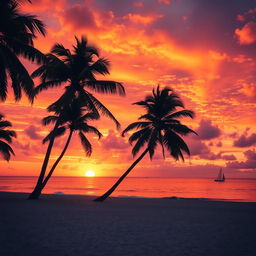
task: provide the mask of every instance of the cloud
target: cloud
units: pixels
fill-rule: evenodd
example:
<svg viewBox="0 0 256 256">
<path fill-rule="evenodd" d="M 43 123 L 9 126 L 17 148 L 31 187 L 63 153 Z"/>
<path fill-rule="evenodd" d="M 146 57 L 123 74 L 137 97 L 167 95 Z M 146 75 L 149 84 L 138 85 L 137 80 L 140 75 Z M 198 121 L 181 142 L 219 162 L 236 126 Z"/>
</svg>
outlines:
<svg viewBox="0 0 256 256">
<path fill-rule="evenodd" d="M 128 15 L 124 16 L 124 19 L 128 19 L 130 21 L 134 23 L 140 23 L 146 25 L 147 25 L 153 22 L 162 17 L 164 16 L 162 15 L 156 15 L 158 14 L 151 15 L 147 15 L 135 14 L 129 13 Z"/>
<path fill-rule="evenodd" d="M 133 5 L 134 6 L 139 8 L 144 6 L 143 2 L 139 1 L 138 2 L 134 2 Z"/>
<path fill-rule="evenodd" d="M 223 145 L 221 141 L 220 141 L 215 145 L 218 147 L 222 147 L 222 145 Z"/>
<path fill-rule="evenodd" d="M 203 119 L 202 119 L 200 123 L 199 127 L 196 132 L 199 134 L 198 139 L 204 140 L 208 140 L 216 138 L 220 136 L 221 134 L 221 130 L 216 126 L 212 125 L 211 120 Z"/>
<path fill-rule="evenodd" d="M 255 82 L 250 82 L 248 83 L 244 83 L 242 84 L 243 88 L 241 90 L 242 94 L 243 93 L 250 98 L 251 98 L 255 99 L 256 97 L 256 86 Z"/>
<path fill-rule="evenodd" d="M 256 133 L 252 133 L 251 135 L 247 136 L 247 132 L 245 132 L 245 133 L 241 135 L 238 139 L 234 141 L 233 145 L 237 147 L 248 147 L 256 144 Z"/>
<path fill-rule="evenodd" d="M 28 135 L 29 138 L 33 140 L 42 140 L 43 137 L 42 136 L 38 134 L 38 129 L 34 126 L 32 125 L 30 126 L 24 130 L 25 134 Z"/>
<path fill-rule="evenodd" d="M 232 154 L 230 155 L 222 155 L 222 159 L 232 161 L 232 160 L 236 160 L 237 158 Z"/>
<path fill-rule="evenodd" d="M 256 42 L 256 23 L 251 21 L 251 22 L 246 23 L 241 29 L 237 28 L 235 31 L 235 35 L 236 35 L 241 45 L 245 45 L 252 44 Z"/>
<path fill-rule="evenodd" d="M 95 21 L 95 19 L 93 13 L 89 8 L 89 7 L 85 5 L 75 4 L 68 8 L 64 11 L 64 15 L 62 17 L 65 21 L 65 23 L 70 24 L 75 28 L 81 29 L 86 27 L 90 27 L 90 29 L 92 29 L 97 27 Z"/>
<path fill-rule="evenodd" d="M 229 162 L 227 163 L 227 167 L 237 169 L 251 169 L 255 170 L 256 168 L 256 152 L 254 148 L 253 150 L 249 150 L 244 152 L 244 155 L 246 159 L 246 161 L 241 161 Z"/>
<path fill-rule="evenodd" d="M 171 3 L 171 1 L 169 0 L 158 0 L 158 3 L 168 5 L 172 4 Z"/>
<path fill-rule="evenodd" d="M 108 149 L 125 149 L 130 147 L 129 143 L 125 142 L 123 138 L 121 137 L 116 136 L 115 132 L 113 130 L 109 130 L 109 135 L 108 133 L 107 137 L 102 138 L 101 141 L 103 148 Z"/>
</svg>

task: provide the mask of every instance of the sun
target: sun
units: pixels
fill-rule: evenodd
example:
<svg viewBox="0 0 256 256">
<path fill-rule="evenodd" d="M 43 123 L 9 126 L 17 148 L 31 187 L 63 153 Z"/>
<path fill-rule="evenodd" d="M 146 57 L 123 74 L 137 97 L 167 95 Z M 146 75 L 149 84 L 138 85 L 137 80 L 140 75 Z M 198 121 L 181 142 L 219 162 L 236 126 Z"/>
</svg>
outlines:
<svg viewBox="0 0 256 256">
<path fill-rule="evenodd" d="M 95 172 L 92 170 L 88 170 L 85 172 L 85 176 L 88 177 L 94 177 L 95 176 Z"/>
</svg>

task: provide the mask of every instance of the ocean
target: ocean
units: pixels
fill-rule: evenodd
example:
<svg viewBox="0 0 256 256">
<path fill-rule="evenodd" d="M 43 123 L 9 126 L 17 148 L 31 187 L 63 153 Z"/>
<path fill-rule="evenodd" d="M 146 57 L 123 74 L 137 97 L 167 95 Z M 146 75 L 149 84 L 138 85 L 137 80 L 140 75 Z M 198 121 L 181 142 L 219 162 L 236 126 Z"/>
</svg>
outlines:
<svg viewBox="0 0 256 256">
<path fill-rule="evenodd" d="M 166 197 L 189 198 L 204 198 L 218 200 L 240 201 L 251 202 L 256 202 L 256 179 L 228 179 L 224 182 L 214 182 L 213 179 L 199 178 L 163 178 L 141 177 L 127 177 L 119 186 L 112 196 L 121 197 L 146 197 L 150 198 L 154 197 L 159 198 Z M 55 194 L 74 194 L 98 196 L 104 193 L 119 178 L 115 177 L 52 177 L 42 193 Z M 22 177 L 8 176 L 0 176 L 0 191 L 17 192 L 31 192 L 36 182 L 37 177 L 30 177 L 26 176 Z"/>
</svg>

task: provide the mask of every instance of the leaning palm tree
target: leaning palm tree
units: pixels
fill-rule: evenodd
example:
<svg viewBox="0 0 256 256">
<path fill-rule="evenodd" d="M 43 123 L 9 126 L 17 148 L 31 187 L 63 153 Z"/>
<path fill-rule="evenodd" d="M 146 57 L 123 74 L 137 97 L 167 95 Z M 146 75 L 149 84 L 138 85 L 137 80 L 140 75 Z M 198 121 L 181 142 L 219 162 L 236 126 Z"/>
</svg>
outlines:
<svg viewBox="0 0 256 256">
<path fill-rule="evenodd" d="M 114 116 L 91 92 L 95 92 L 107 94 L 114 94 L 125 95 L 125 91 L 123 85 L 119 82 L 104 80 L 100 80 L 96 79 L 96 75 L 105 75 L 109 74 L 109 68 L 110 64 L 108 60 L 104 58 L 100 58 L 98 49 L 89 45 L 86 37 L 82 37 L 80 41 L 76 36 L 76 44 L 73 48 L 73 52 L 67 49 L 61 44 L 55 44 L 50 53 L 46 55 L 46 62 L 31 74 L 33 78 L 40 77 L 42 83 L 36 87 L 36 93 L 38 93 L 49 88 L 54 87 L 65 86 L 65 92 L 58 100 L 48 107 L 48 111 L 53 111 L 57 114 L 61 114 L 63 111 L 63 107 L 71 102 L 75 98 L 79 98 L 88 109 L 89 110 L 99 115 L 100 113 L 110 118 L 119 126 L 119 123 Z M 30 194 L 29 199 L 37 199 L 45 174 L 54 142 L 55 136 L 51 136 L 38 180 L 33 192 Z M 54 134 L 60 124 L 57 120 L 54 127 L 53 132 Z"/>
<path fill-rule="evenodd" d="M 42 184 L 41 189 L 39 196 L 49 180 L 57 166 L 63 157 L 70 143 L 73 134 L 76 132 L 78 133 L 82 146 L 88 158 L 92 153 L 92 146 L 91 144 L 85 135 L 85 133 L 93 133 L 97 135 L 100 140 L 102 134 L 98 130 L 98 129 L 86 123 L 91 120 L 98 120 L 99 118 L 98 113 L 88 112 L 87 113 L 86 109 L 82 108 L 81 104 L 78 100 L 74 100 L 72 103 L 64 107 L 64 110 L 62 114 L 45 117 L 42 124 L 47 125 L 51 123 L 56 123 L 59 119 L 60 126 L 56 130 L 54 134 L 52 130 L 44 139 L 43 142 L 44 143 L 48 142 L 52 136 L 58 137 L 64 134 L 68 129 L 69 133 L 65 145 L 61 153 L 53 165 L 48 174 L 45 178 Z"/>
<path fill-rule="evenodd" d="M 15 100 L 21 99 L 22 89 L 31 101 L 33 100 L 34 90 L 33 92 L 34 85 L 33 81 L 28 72 L 21 62 L 19 57 L 22 57 L 32 61 L 36 61 L 40 64 L 44 59 L 44 55 L 39 51 L 33 47 L 33 41 L 36 37 L 37 32 L 45 36 L 45 25 L 35 16 L 21 13 L 19 9 L 20 5 L 20 1 L 10 0 L 1 0 L 0 17 L 0 100 L 4 101 L 7 97 L 8 77 L 10 78 L 13 91 L 14 92 Z"/>
<path fill-rule="evenodd" d="M 9 161 L 12 153 L 12 155 L 14 155 L 14 151 L 13 150 L 9 144 L 12 143 L 12 138 L 15 137 L 16 137 L 16 135 L 15 131 L 11 130 L 6 130 L 7 127 L 11 127 L 13 125 L 8 121 L 4 120 L 4 117 L 1 113 L 0 116 L 0 152 L 4 160 Z"/>
<path fill-rule="evenodd" d="M 181 137 L 190 133 L 196 133 L 185 125 L 182 124 L 178 119 L 182 117 L 189 117 L 193 119 L 194 115 L 193 111 L 184 109 L 184 104 L 183 103 L 178 95 L 169 88 L 165 88 L 161 90 L 158 85 L 158 87 L 152 91 L 152 95 L 147 96 L 144 101 L 137 102 L 133 104 L 143 106 L 146 110 L 146 114 L 139 117 L 139 120 L 144 120 L 130 124 L 122 133 L 123 137 L 128 131 L 135 129 L 139 129 L 130 136 L 129 140 L 130 144 L 136 141 L 132 151 L 133 156 L 136 156 L 139 151 L 144 148 L 143 152 L 128 169 L 106 193 L 94 200 L 97 201 L 103 201 L 108 197 L 109 197 L 122 181 L 131 171 L 148 152 L 151 160 L 154 156 L 155 150 L 158 144 L 161 146 L 164 159 L 165 157 L 165 149 L 176 160 L 182 159 L 184 161 L 183 151 L 188 154 L 190 154 L 189 148 Z M 178 107 L 183 109 L 183 110 L 176 111 Z"/>
</svg>

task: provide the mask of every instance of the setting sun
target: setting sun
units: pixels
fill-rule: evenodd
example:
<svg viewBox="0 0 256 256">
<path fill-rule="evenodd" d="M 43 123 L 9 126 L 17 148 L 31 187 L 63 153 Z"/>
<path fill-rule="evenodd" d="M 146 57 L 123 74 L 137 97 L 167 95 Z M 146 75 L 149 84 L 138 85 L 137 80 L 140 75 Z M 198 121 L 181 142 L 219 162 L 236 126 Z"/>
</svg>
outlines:
<svg viewBox="0 0 256 256">
<path fill-rule="evenodd" d="M 92 170 L 87 170 L 85 174 L 86 177 L 94 177 L 95 176 L 95 172 Z"/>
</svg>

